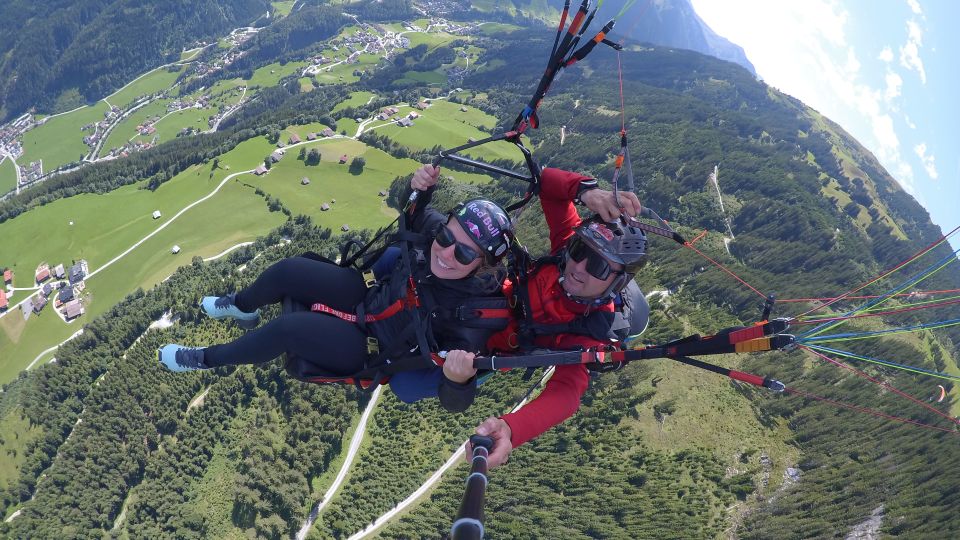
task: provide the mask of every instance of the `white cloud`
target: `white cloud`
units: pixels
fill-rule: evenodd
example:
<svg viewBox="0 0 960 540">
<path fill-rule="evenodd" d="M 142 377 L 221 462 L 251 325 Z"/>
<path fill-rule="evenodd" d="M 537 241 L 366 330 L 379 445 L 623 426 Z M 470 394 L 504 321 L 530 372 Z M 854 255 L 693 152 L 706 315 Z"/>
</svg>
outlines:
<svg viewBox="0 0 960 540">
<path fill-rule="evenodd" d="M 918 15 L 922 15 L 921 7 L 918 0 L 907 0 L 907 3 L 913 13 Z"/>
<path fill-rule="evenodd" d="M 926 84 L 926 75 L 923 63 L 920 57 L 920 49 L 922 45 L 922 41 L 923 31 L 918 23 L 914 20 L 908 20 L 907 24 L 908 41 L 899 50 L 899 54 L 900 65 L 909 70 L 916 71 L 924 85 Z"/>
<path fill-rule="evenodd" d="M 894 99 L 900 96 L 903 82 L 902 78 L 897 74 L 891 71 L 888 71 L 885 77 L 886 87 L 884 94 L 884 100 L 889 103 Z"/>
<path fill-rule="evenodd" d="M 938 172 L 935 165 L 935 156 L 926 154 L 927 148 L 925 143 L 921 142 L 914 147 L 914 151 L 921 161 L 925 170 L 930 178 L 935 181 L 938 177 Z"/>
<path fill-rule="evenodd" d="M 905 112 L 903 115 L 903 119 L 905 123 L 910 129 L 915 130 L 917 129 L 917 126 Z"/>
<path fill-rule="evenodd" d="M 884 47 L 877 56 L 860 57 L 848 39 L 848 25 L 854 22 L 849 13 L 838 0 L 805 0 L 801 2 L 771 2 L 767 0 L 693 0 L 695 10 L 715 31 L 742 46 L 759 74 L 768 84 L 796 97 L 838 123 L 870 149 L 907 191 L 914 194 L 914 171 L 903 155 L 893 118 L 899 123 L 902 113 L 899 108 L 904 82 L 902 76 L 893 70 L 896 51 L 890 46 Z M 907 62 L 925 80 L 925 73 L 919 55 L 923 33 L 918 23 L 911 23 L 907 45 L 900 48 L 900 62 Z M 871 83 L 866 79 L 871 73 L 885 73 L 884 80 Z M 754 24 L 756 20 L 764 21 L 761 25 Z"/>
</svg>

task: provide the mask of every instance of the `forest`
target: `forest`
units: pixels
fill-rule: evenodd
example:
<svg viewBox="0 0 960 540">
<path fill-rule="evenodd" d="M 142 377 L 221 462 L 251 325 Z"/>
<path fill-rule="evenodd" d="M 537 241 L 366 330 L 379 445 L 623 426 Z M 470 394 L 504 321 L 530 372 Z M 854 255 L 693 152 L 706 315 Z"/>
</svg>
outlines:
<svg viewBox="0 0 960 540">
<path fill-rule="evenodd" d="M 0 514 L 18 507 L 19 517 L 0 526 L 0 534 L 15 538 L 166 538 L 287 537 L 300 528 L 367 397 L 349 386 L 316 386 L 295 381 L 277 364 L 186 374 L 167 373 L 154 360 L 157 345 L 174 341 L 198 345 L 229 340 L 240 330 L 204 318 L 196 304 L 201 296 L 237 290 L 276 260 L 311 250 L 334 258 L 343 239 L 295 215 L 268 236 L 215 262 L 192 261 L 151 291 L 136 291 L 57 352 L 57 361 L 23 374 L 0 394 L 0 417 L 19 412 L 39 434 L 26 445 L 16 480 L 0 491 Z M 741 538 L 840 538 L 881 508 L 884 536 L 908 538 L 953 537 L 960 533 L 954 501 L 960 481 L 956 432 L 928 430 L 793 394 L 771 394 L 663 361 L 644 363 L 594 378 L 577 416 L 515 451 L 508 464 L 491 472 L 486 527 L 491 538 L 714 538 L 734 531 Z M 699 246 L 748 282 L 785 299 L 829 296 L 850 290 L 937 240 L 942 232 L 867 151 L 836 126 L 816 124 L 804 105 L 771 89 L 740 67 L 686 51 L 640 47 L 623 53 L 626 116 L 636 193 L 688 239 L 707 232 Z M 446 414 L 432 401 L 406 406 L 387 393 L 376 410 L 364 450 L 340 497 L 319 517 L 310 538 L 344 538 L 366 526 L 424 482 L 485 416 L 506 410 L 536 381 L 511 372 L 485 382 L 475 407 L 462 414 Z M 2 203 L 0 220 L 51 200 L 149 178 L 161 181 L 190 164 L 210 160 L 248 137 L 323 118 L 348 90 L 335 87 L 305 94 L 289 85 L 268 91 L 222 133 L 171 142 L 127 160 L 81 170 Z M 615 56 L 598 53 L 557 80 L 539 112 L 544 126 L 529 135 L 538 162 L 610 179 L 620 126 Z M 652 322 L 643 339 L 653 343 L 755 322 L 763 300 L 689 249 L 652 238 L 649 263 L 636 278 L 644 290 L 670 293 L 651 300 Z M 721 358 L 722 364 L 777 377 L 791 387 L 924 424 L 943 425 L 942 419 L 889 391 L 801 351 Z M 466 78 L 467 102 L 496 116 L 508 128 L 542 71 L 542 59 L 525 51 L 548 51 L 552 34 L 484 37 L 485 56 L 508 60 Z M 932 370 L 956 369 L 960 336 L 955 327 L 921 333 L 911 339 L 885 337 L 848 346 L 859 355 L 901 359 Z M 466 468 L 461 465 L 412 510 L 381 531 L 386 538 L 444 537 L 460 500 Z M 503 202 L 515 200 L 525 185 L 498 179 L 489 185 L 444 184 L 433 201 L 441 209 L 475 193 Z M 869 375 L 914 396 L 929 396 L 931 380 L 885 367 L 856 365 Z M 545 251 L 543 215 L 533 202 L 519 218 L 520 240 L 536 255 Z M 887 327 L 949 317 L 949 307 L 886 316 Z M 950 266 L 922 284 L 925 289 L 953 289 L 960 280 L 960 270 Z M 718 163 L 727 215 L 721 214 L 708 177 Z M 365 141 L 396 155 L 413 153 L 394 141 L 370 135 Z M 834 150 L 853 156 L 864 177 L 847 178 Z M 821 189 L 832 181 L 851 197 L 853 207 L 823 196 Z M 405 178 L 398 178 L 389 193 L 396 207 Z M 725 217 L 737 237 L 724 251 Z M 168 328 L 147 330 L 166 314 L 175 322 Z M 781 303 L 773 315 L 790 316 L 800 309 Z M 854 210 L 871 218 L 866 229 L 852 218 Z M 951 252 L 942 245 L 931 253 L 938 260 Z M 786 468 L 797 470 L 798 481 L 786 481 Z M 863 291 L 873 295 L 886 290 L 879 284 Z M 559 125 L 568 131 L 561 145 Z"/>
</svg>

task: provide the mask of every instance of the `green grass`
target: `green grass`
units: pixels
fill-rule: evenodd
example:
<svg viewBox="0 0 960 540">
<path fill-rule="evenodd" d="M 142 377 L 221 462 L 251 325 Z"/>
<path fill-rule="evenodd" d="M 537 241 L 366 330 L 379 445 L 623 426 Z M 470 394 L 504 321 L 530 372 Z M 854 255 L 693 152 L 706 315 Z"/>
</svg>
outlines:
<svg viewBox="0 0 960 540">
<path fill-rule="evenodd" d="M 14 162 L 10 159 L 5 157 L 0 160 L 0 196 L 16 188 L 16 172 Z"/>
<path fill-rule="evenodd" d="M 159 68 L 152 71 L 143 76 L 124 88 L 105 98 L 106 101 L 115 106 L 123 107 L 133 102 L 142 96 L 149 95 L 168 89 L 175 83 L 178 76 L 184 68 L 180 67 L 175 71 L 171 72 L 166 68 Z"/>
<path fill-rule="evenodd" d="M 345 131 L 347 136 L 353 136 L 356 132 L 359 126 L 358 122 L 351 118 L 342 118 L 337 121 L 336 130 L 339 134 L 341 131 Z"/>
<path fill-rule="evenodd" d="M 373 92 L 363 91 L 351 93 L 350 97 L 338 103 L 330 112 L 335 113 L 347 108 L 354 107 L 359 107 L 364 105 L 375 95 Z"/>
<path fill-rule="evenodd" d="M 315 166 L 307 166 L 296 158 L 299 149 L 291 149 L 282 161 L 274 165 L 266 176 L 245 178 L 244 182 L 259 187 L 279 200 L 295 214 L 304 214 L 312 217 L 317 224 L 337 230 L 346 223 L 351 229 L 364 228 L 375 228 L 387 224 L 395 218 L 396 212 L 384 203 L 378 191 L 388 189 L 394 177 L 414 171 L 420 165 L 412 160 L 399 160 L 357 141 L 346 139 L 329 139 L 304 147 L 320 149 L 322 162 Z M 348 172 L 349 162 L 342 165 L 337 162 L 342 154 L 347 154 L 350 160 L 361 155 L 367 162 L 362 174 L 354 175 Z M 301 179 L 305 176 L 311 180 L 310 185 L 301 185 Z M 321 212 L 320 208 L 323 203 L 330 204 L 330 210 Z"/>
<path fill-rule="evenodd" d="M 154 134 L 136 137 L 148 143 L 156 138 L 157 144 L 168 141 L 173 140 L 181 130 L 188 127 L 192 127 L 204 131 L 209 129 L 208 121 L 209 117 L 215 114 L 214 110 L 211 108 L 196 109 L 191 107 L 168 114 L 164 113 L 161 119 L 153 125 L 157 130 Z"/>
<path fill-rule="evenodd" d="M 377 128 L 376 133 L 384 135 L 409 148 L 416 150 L 428 149 L 438 145 L 449 147 L 467 143 L 470 138 L 478 140 L 488 136 L 496 121 L 493 117 L 471 107 L 466 107 L 467 112 L 461 112 L 461 105 L 447 102 L 443 100 L 437 100 L 427 109 L 421 112 L 422 116 L 414 120 L 414 126 L 405 128 L 392 124 Z M 464 152 L 471 156 L 489 160 L 496 159 L 507 159 L 519 162 L 523 158 L 514 145 L 501 141 L 496 143 L 488 144 Z"/>
<path fill-rule="evenodd" d="M 363 71 L 374 67 L 380 62 L 380 56 L 369 54 L 361 54 L 358 58 L 358 63 L 352 64 L 343 63 L 335 66 L 331 66 L 331 71 L 327 72 L 327 68 L 323 68 L 314 78 L 321 84 L 345 84 L 357 82 L 360 79 L 352 73 L 357 70 Z"/>
<path fill-rule="evenodd" d="M 23 137 L 24 155 L 17 161 L 25 166 L 33 161 L 42 160 L 45 173 L 57 167 L 80 159 L 88 153 L 89 149 L 82 139 L 93 131 L 80 131 L 84 125 L 100 121 L 105 118 L 104 114 L 108 109 L 107 104 L 101 101 L 92 106 L 84 107 L 70 113 L 50 118 L 46 123 L 25 133 Z"/>
<path fill-rule="evenodd" d="M 416 47 L 422 44 L 426 44 L 430 50 L 431 50 L 457 39 L 457 36 L 442 32 L 434 32 L 428 33 L 418 32 L 403 35 L 409 39 L 410 48 Z"/>
<path fill-rule="evenodd" d="M 277 1 L 271 2 L 271 6 L 275 9 L 275 14 L 281 17 L 285 17 L 289 15 L 295 2 L 294 0 L 285 0 L 283 1 Z"/>
<path fill-rule="evenodd" d="M 42 429 L 38 427 L 30 427 L 28 419 L 23 416 L 20 408 L 16 407 L 0 418 L 0 489 L 4 489 L 18 479 L 19 469 L 26 457 L 25 450 L 29 442 L 38 438 L 42 434 Z"/>
<path fill-rule="evenodd" d="M 291 125 L 286 127 L 281 133 L 281 141 L 286 145 L 292 133 L 299 136 L 303 142 L 307 141 L 307 136 L 310 132 L 320 134 L 326 127 L 331 127 L 321 123 L 309 123 L 311 124 L 299 125 Z M 299 147 L 295 147 L 292 151 L 294 152 L 294 158 L 299 152 Z M 323 140 L 322 136 L 318 135 L 319 140 Z"/>
<path fill-rule="evenodd" d="M 408 82 L 415 82 L 428 84 L 443 85 L 446 81 L 446 77 L 444 73 L 437 71 L 408 71 L 404 73 L 404 77 L 394 82 L 397 84 L 404 84 Z"/>
<path fill-rule="evenodd" d="M 309 64 L 301 61 L 299 62 L 289 62 L 282 66 L 279 62 L 270 64 L 262 67 L 255 70 L 252 77 L 248 82 L 249 86 L 254 86 L 265 87 L 276 86 L 281 78 L 300 72 Z"/>
<path fill-rule="evenodd" d="M 521 27 L 513 25 L 501 23 L 488 22 L 483 24 L 480 27 L 481 32 L 485 34 L 493 34 L 506 32 L 511 33 L 522 29 Z"/>
</svg>

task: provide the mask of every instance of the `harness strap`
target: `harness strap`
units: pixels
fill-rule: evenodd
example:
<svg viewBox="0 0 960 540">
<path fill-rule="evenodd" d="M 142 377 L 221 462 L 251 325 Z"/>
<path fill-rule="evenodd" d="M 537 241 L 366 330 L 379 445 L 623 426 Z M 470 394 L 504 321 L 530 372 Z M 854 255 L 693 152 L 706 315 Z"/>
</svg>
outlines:
<svg viewBox="0 0 960 540">
<path fill-rule="evenodd" d="M 358 307 L 361 312 L 359 315 L 345 312 L 331 307 L 322 303 L 315 303 L 311 305 L 311 311 L 333 315 L 343 320 L 356 324 L 375 322 L 383 320 L 393 316 L 405 309 L 415 308 L 420 306 L 420 301 L 415 291 L 412 277 L 410 277 L 405 297 L 396 301 L 378 314 L 362 314 L 362 306 Z"/>
</svg>

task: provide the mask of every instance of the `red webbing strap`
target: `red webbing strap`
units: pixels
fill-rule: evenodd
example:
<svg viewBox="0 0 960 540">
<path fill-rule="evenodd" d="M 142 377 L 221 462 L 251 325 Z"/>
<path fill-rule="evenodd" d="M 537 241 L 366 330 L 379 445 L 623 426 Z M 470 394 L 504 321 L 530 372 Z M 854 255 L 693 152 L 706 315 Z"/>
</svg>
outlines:
<svg viewBox="0 0 960 540">
<path fill-rule="evenodd" d="M 479 309 L 470 310 L 479 316 L 479 318 L 510 318 L 512 315 L 512 311 L 508 308 L 479 308 Z"/>
<path fill-rule="evenodd" d="M 322 303 L 315 303 L 311 305 L 311 311 L 333 315 L 343 320 L 353 323 L 357 323 L 358 319 L 357 315 L 341 311 Z M 393 316 L 404 308 L 405 300 L 397 300 L 386 309 L 377 314 L 368 314 L 364 316 L 364 321 L 368 323 L 382 320 Z"/>
<path fill-rule="evenodd" d="M 764 386 L 764 378 L 756 375 L 744 372 L 734 370 L 730 370 L 728 374 L 730 378 L 758 386 Z"/>
<path fill-rule="evenodd" d="M 764 337 L 767 335 L 766 320 L 751 327 L 746 328 L 739 330 L 733 331 L 728 334 L 729 344 L 735 344 L 753 339 Z"/>
<path fill-rule="evenodd" d="M 364 322 L 375 322 L 389 318 L 406 308 L 415 307 L 419 307 L 420 303 L 417 295 L 412 276 L 409 279 L 407 291 L 405 298 L 399 299 L 378 314 L 366 314 L 364 317 Z M 353 323 L 357 323 L 358 319 L 357 315 L 341 311 L 322 303 L 315 303 L 311 305 L 311 311 L 333 315 L 343 320 Z"/>
</svg>

